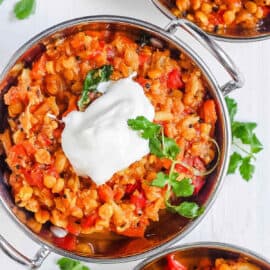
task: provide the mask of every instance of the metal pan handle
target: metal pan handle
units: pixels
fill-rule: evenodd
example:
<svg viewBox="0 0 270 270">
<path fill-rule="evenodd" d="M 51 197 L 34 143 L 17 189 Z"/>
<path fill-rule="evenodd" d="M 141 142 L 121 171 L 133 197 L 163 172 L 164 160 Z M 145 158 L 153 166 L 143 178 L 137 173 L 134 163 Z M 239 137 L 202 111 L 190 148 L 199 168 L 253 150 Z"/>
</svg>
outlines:
<svg viewBox="0 0 270 270">
<path fill-rule="evenodd" d="M 179 19 L 177 20 L 172 20 L 166 28 L 166 31 L 173 33 L 176 31 L 178 26 L 179 26 L 187 32 L 193 37 L 211 53 L 221 64 L 229 74 L 232 78 L 232 80 L 228 82 L 220 88 L 222 92 L 225 96 L 232 91 L 243 86 L 244 82 L 244 79 L 242 75 L 231 59 L 219 45 L 214 41 L 204 32 L 197 26 L 191 22 L 187 20 L 183 19 Z"/>
<path fill-rule="evenodd" d="M 39 268 L 48 255 L 49 255 L 50 251 L 47 247 L 42 246 L 38 251 L 35 256 L 33 260 L 27 257 L 14 248 L 1 234 L 0 236 L 0 249 L 9 257 L 20 264 L 26 266 L 30 269 L 35 269 Z"/>
</svg>

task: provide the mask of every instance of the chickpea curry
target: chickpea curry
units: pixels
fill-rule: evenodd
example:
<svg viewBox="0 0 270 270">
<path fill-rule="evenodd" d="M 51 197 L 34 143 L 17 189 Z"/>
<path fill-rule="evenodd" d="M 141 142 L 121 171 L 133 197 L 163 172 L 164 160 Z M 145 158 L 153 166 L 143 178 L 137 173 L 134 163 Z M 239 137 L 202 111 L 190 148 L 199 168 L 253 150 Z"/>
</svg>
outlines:
<svg viewBox="0 0 270 270">
<path fill-rule="evenodd" d="M 96 253 L 87 241 L 87 237 L 94 233 L 112 234 L 129 238 L 143 238 L 149 225 L 159 221 L 159 214 L 162 209 L 172 210 L 186 218 L 194 218 L 203 212 L 203 207 L 194 202 L 208 180 L 206 176 L 216 162 L 218 145 L 215 141 L 215 128 L 217 120 L 216 106 L 208 91 L 208 87 L 202 73 L 190 59 L 180 52 L 176 53 L 167 48 L 158 48 L 149 42 L 143 43 L 132 35 L 124 32 L 100 31 L 83 31 L 56 40 L 46 45 L 46 49 L 30 66 L 24 67 L 18 76 L 17 82 L 3 95 L 8 114 L 8 126 L 0 136 L 0 152 L 4 153 L 10 172 L 7 179 L 16 205 L 27 211 L 26 224 L 36 233 L 42 232 L 42 228 L 50 226 L 54 244 L 63 249 L 90 254 Z M 135 81 L 140 84 L 155 110 L 154 122 L 147 123 L 151 131 L 154 125 L 158 132 L 153 140 L 160 148 L 163 141 L 173 149 L 173 154 L 162 155 L 150 153 L 132 164 L 127 168 L 114 174 L 105 184 L 97 185 L 88 177 L 78 176 L 64 152 L 61 145 L 61 135 L 65 127 L 61 119 L 73 111 L 79 110 L 78 103 L 82 97 L 82 92 L 87 74 L 91 71 L 108 65 L 112 67 L 109 80 L 116 81 L 136 72 Z M 87 98 L 90 103 L 99 98 L 100 93 L 90 92 Z M 136 133 L 139 129 L 130 120 L 129 125 Z M 180 203 L 181 207 L 175 207 Z"/>
<path fill-rule="evenodd" d="M 204 0 L 161 0 L 171 11 L 176 17 L 185 18 L 199 25 L 203 29 L 208 32 L 219 34 L 222 33 L 228 29 L 249 29 L 254 30 L 260 27 L 260 26 L 265 18 L 269 17 L 270 11 L 270 0 L 216 0 L 212 1 Z"/>
</svg>

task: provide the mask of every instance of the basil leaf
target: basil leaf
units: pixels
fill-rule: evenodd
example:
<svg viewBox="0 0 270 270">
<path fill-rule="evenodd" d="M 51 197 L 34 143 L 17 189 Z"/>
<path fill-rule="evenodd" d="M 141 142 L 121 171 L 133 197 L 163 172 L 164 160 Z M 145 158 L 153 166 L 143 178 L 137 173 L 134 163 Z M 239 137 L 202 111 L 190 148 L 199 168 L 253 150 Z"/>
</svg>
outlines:
<svg viewBox="0 0 270 270">
<path fill-rule="evenodd" d="M 166 137 L 164 137 L 164 148 L 163 150 L 164 156 L 174 160 L 179 153 L 180 152 L 180 148 L 179 147 L 175 141 L 176 140 Z"/>
<path fill-rule="evenodd" d="M 253 153 L 257 153 L 263 150 L 263 147 L 261 143 L 257 137 L 256 134 L 253 134 L 251 141 L 251 152 Z"/>
<path fill-rule="evenodd" d="M 89 268 L 81 263 L 82 262 L 77 261 L 67 258 L 62 258 L 57 261 L 57 263 L 58 265 L 61 270 L 89 270 Z"/>
<path fill-rule="evenodd" d="M 36 1 L 34 0 L 21 0 L 17 2 L 14 7 L 14 10 L 13 10 L 16 17 L 16 18 L 20 19 L 24 19 L 28 17 L 33 13 L 34 13 L 36 5 Z"/>
<path fill-rule="evenodd" d="M 249 181 L 252 177 L 254 173 L 255 169 L 254 165 L 249 162 L 251 162 L 251 158 L 249 157 L 245 157 L 247 158 L 244 158 L 242 163 L 239 169 L 240 173 L 244 180 Z"/>
<path fill-rule="evenodd" d="M 234 122 L 232 125 L 232 127 L 233 137 L 238 138 L 242 141 L 243 144 L 251 144 L 253 135 L 253 131 L 257 126 L 257 124 L 252 122 L 244 122 L 246 123 L 240 122 Z"/>
<path fill-rule="evenodd" d="M 156 175 L 158 176 L 153 180 L 151 184 L 152 186 L 161 187 L 161 188 L 165 186 L 168 182 L 169 180 L 169 176 L 166 174 L 162 172 L 160 172 Z"/>
<path fill-rule="evenodd" d="M 231 122 L 235 121 L 234 120 L 234 118 L 237 112 L 237 104 L 235 100 L 231 98 L 227 97 L 225 97 L 226 104 L 228 109 Z"/>
<path fill-rule="evenodd" d="M 164 157 L 164 153 L 163 153 L 161 141 L 157 138 L 155 137 L 150 139 L 149 140 L 149 146 L 151 154 L 156 155 L 158 157 Z"/>
<path fill-rule="evenodd" d="M 128 126 L 134 130 L 141 131 L 143 131 L 142 132 L 141 136 L 145 139 L 149 139 L 155 137 L 159 134 L 161 130 L 161 126 L 152 122 L 151 122 L 146 118 L 143 116 L 139 116 L 134 119 L 129 119 L 128 122 Z"/>
<path fill-rule="evenodd" d="M 192 185 L 192 180 L 189 178 L 185 178 L 180 181 L 174 180 L 176 181 L 171 181 L 172 191 L 173 189 L 174 194 L 178 197 L 191 197 L 194 192 L 194 185 Z"/>
<path fill-rule="evenodd" d="M 99 83 L 108 81 L 113 71 L 113 67 L 110 65 L 105 65 L 101 67 L 96 69 L 94 69 L 89 71 L 84 81 L 83 87 L 82 94 L 78 102 L 78 106 L 80 110 L 83 110 L 90 102 L 89 93 L 92 92 L 96 91 Z"/>
<path fill-rule="evenodd" d="M 242 158 L 240 154 L 236 152 L 235 152 L 231 155 L 230 160 L 229 166 L 227 174 L 231 174 L 235 173 L 236 170 L 242 161 Z"/>
<path fill-rule="evenodd" d="M 197 217 L 203 213 L 205 209 L 204 207 L 200 207 L 197 203 L 184 201 L 185 202 L 180 203 L 180 205 L 176 206 L 174 206 L 169 203 L 167 203 L 167 206 L 170 211 L 174 213 L 177 213 L 182 216 L 188 218 L 193 218 Z"/>
</svg>

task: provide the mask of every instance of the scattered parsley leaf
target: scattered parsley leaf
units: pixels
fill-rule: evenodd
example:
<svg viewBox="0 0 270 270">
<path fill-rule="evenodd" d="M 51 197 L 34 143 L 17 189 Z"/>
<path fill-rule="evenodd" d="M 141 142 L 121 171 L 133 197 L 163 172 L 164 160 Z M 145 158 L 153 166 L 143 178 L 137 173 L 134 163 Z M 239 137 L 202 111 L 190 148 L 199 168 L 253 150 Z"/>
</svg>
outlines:
<svg viewBox="0 0 270 270">
<path fill-rule="evenodd" d="M 251 141 L 251 149 L 252 153 L 258 153 L 263 150 L 263 147 L 261 143 L 258 139 L 256 135 L 257 134 L 253 134 Z"/>
<path fill-rule="evenodd" d="M 165 186 L 168 182 L 169 180 L 169 176 L 166 174 L 162 172 L 158 172 L 160 173 L 157 173 L 157 177 L 153 180 L 151 184 L 152 186 L 161 187 L 161 188 Z"/>
<path fill-rule="evenodd" d="M 170 204 L 167 206 L 170 211 L 174 213 L 177 213 L 182 216 L 191 219 L 197 217 L 203 213 L 205 209 L 204 207 L 200 207 L 197 203 L 184 201 L 185 202 L 183 202 L 176 206 L 174 206 Z"/>
<path fill-rule="evenodd" d="M 252 122 L 234 122 L 233 121 L 232 126 L 233 137 L 237 138 L 241 140 L 243 144 L 251 144 L 253 133 L 254 130 L 257 126 L 257 124 Z"/>
<path fill-rule="evenodd" d="M 162 158 L 160 157 L 164 157 L 164 154 L 162 149 L 162 145 L 161 141 L 157 138 L 156 137 L 154 138 L 149 139 L 149 146 L 151 154 L 157 155 L 155 156 Z"/>
<path fill-rule="evenodd" d="M 262 144 L 257 137 L 254 131 L 257 126 L 257 124 L 253 122 L 244 122 L 234 121 L 237 110 L 237 104 L 235 100 L 231 98 L 227 97 L 225 99 L 229 112 L 231 123 L 232 134 L 233 140 L 233 144 L 237 150 L 231 155 L 230 160 L 228 171 L 227 173 L 230 174 L 235 173 L 238 168 L 240 173 L 240 174 L 244 180 L 249 181 L 252 177 L 255 170 L 255 166 L 251 163 L 252 159 L 256 160 L 254 154 L 259 153 L 263 148 Z M 245 147 L 243 147 L 237 143 L 234 139 L 239 139 Z"/>
<path fill-rule="evenodd" d="M 231 98 L 227 97 L 225 97 L 225 99 L 228 109 L 231 122 L 235 121 L 234 120 L 234 118 L 237 112 L 237 104 L 235 100 Z"/>
<path fill-rule="evenodd" d="M 78 106 L 80 110 L 83 110 L 90 102 L 89 93 L 91 92 L 95 92 L 97 89 L 99 83 L 108 81 L 113 71 L 113 69 L 112 65 L 105 65 L 101 67 L 96 69 L 90 70 L 86 76 L 83 86 L 82 94 L 79 100 L 78 101 Z"/>
<path fill-rule="evenodd" d="M 252 177 L 254 173 L 255 169 L 254 165 L 252 164 L 251 163 L 251 158 L 249 157 L 245 158 L 244 158 L 241 165 L 240 166 L 239 170 L 242 177 L 247 181 L 249 181 Z"/>
<path fill-rule="evenodd" d="M 172 191 L 173 189 L 174 194 L 178 197 L 191 197 L 194 192 L 194 185 L 192 184 L 192 180 L 189 178 L 185 178 L 180 181 L 174 180 L 176 181 L 171 181 Z"/>
<path fill-rule="evenodd" d="M 169 158 L 173 160 L 174 160 L 179 153 L 180 152 L 180 148 L 179 147 L 175 141 L 176 140 L 166 137 L 164 137 L 164 146 L 163 153 L 164 151 L 164 156 Z"/>
<path fill-rule="evenodd" d="M 21 0 L 17 2 L 14 7 L 14 10 L 13 10 L 16 17 L 17 18 L 21 20 L 27 18 L 33 13 L 34 13 L 36 5 L 36 1 L 34 0 Z"/>
<path fill-rule="evenodd" d="M 77 261 L 67 258 L 62 258 L 57 261 L 57 263 L 58 265 L 61 270 L 91 270 L 86 266 L 81 263 L 82 262 Z"/>
<path fill-rule="evenodd" d="M 129 119 L 128 122 L 128 126 L 134 130 L 141 131 L 142 131 L 141 136 L 145 139 L 150 139 L 157 136 L 160 132 L 161 130 L 161 126 L 153 123 L 151 122 L 146 118 L 142 116 L 139 116 L 135 118 L 137 119 Z"/>
<path fill-rule="evenodd" d="M 242 161 L 242 157 L 239 153 L 235 152 L 231 155 L 230 160 L 228 171 L 228 174 L 232 174 L 235 173 L 236 169 L 238 168 Z"/>
</svg>

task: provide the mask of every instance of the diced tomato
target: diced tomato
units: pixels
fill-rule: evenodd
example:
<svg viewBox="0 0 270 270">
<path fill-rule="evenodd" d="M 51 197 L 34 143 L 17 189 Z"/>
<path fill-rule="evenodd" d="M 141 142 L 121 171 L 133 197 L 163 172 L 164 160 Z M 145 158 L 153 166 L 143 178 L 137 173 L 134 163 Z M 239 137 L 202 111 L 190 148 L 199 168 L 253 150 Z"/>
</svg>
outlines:
<svg viewBox="0 0 270 270">
<path fill-rule="evenodd" d="M 55 244 L 57 246 L 61 248 L 66 250 L 71 251 L 75 250 L 76 246 L 76 236 L 74 235 L 69 234 L 63 238 L 53 237 L 53 241 Z"/>
<path fill-rule="evenodd" d="M 181 74 L 179 70 L 177 69 L 173 69 L 168 75 L 167 83 L 167 87 L 171 89 L 179 89 L 183 87 L 184 85 L 184 84 L 181 78 Z"/>
<path fill-rule="evenodd" d="M 36 150 L 36 148 L 28 141 L 24 141 L 23 140 L 22 145 L 24 148 L 27 154 L 27 155 L 31 155 L 35 154 Z"/>
<path fill-rule="evenodd" d="M 205 169 L 205 167 L 204 162 L 199 158 L 201 157 L 194 157 L 193 162 L 193 167 L 199 170 L 200 171 L 204 171 Z"/>
<path fill-rule="evenodd" d="M 190 174 L 190 170 L 189 170 L 185 167 L 180 164 L 176 164 L 175 166 L 175 170 L 179 173 L 188 174 Z"/>
<path fill-rule="evenodd" d="M 166 168 L 164 169 L 169 169 L 171 167 L 172 163 L 173 162 L 169 159 L 167 158 L 163 158 L 161 159 L 162 165 L 162 167 Z"/>
<path fill-rule="evenodd" d="M 150 58 L 149 55 L 145 54 L 141 53 L 143 54 L 139 54 L 139 66 L 143 66 L 146 62 L 148 62 Z"/>
<path fill-rule="evenodd" d="M 69 222 L 66 228 L 68 232 L 72 234 L 77 236 L 78 235 L 80 234 L 81 228 L 80 230 L 80 225 L 73 222 Z"/>
<path fill-rule="evenodd" d="M 114 51 L 111 47 L 107 47 L 106 51 L 107 49 L 107 59 L 108 61 L 112 61 L 115 56 L 115 52 Z"/>
<path fill-rule="evenodd" d="M 42 78 L 45 74 L 46 64 L 47 59 L 45 54 L 44 54 L 35 62 L 34 62 L 31 72 L 32 77 L 37 80 Z"/>
<path fill-rule="evenodd" d="M 145 208 L 146 204 L 146 200 L 145 196 L 141 193 L 135 193 L 137 194 L 132 194 L 130 202 L 136 206 L 136 211 L 139 212 L 144 208 Z"/>
<path fill-rule="evenodd" d="M 102 202 L 109 202 L 113 200 L 114 194 L 114 193 L 111 187 L 106 184 L 104 184 L 98 187 L 98 193 L 99 197 Z"/>
<path fill-rule="evenodd" d="M 216 13 L 213 13 L 209 14 L 209 23 L 215 26 L 220 24 L 224 24 L 224 20 L 223 15 L 225 12 L 224 10 L 221 10 Z"/>
<path fill-rule="evenodd" d="M 140 186 L 138 182 L 134 183 L 136 184 L 127 184 L 125 193 L 128 195 L 133 193 L 136 189 L 139 189 L 139 185 Z"/>
<path fill-rule="evenodd" d="M 98 50 L 93 52 L 88 56 L 88 60 L 93 60 L 97 57 L 99 57 L 102 53 L 102 51 Z"/>
<path fill-rule="evenodd" d="M 46 174 L 49 175 L 53 176 L 57 178 L 59 178 L 59 174 L 56 169 L 52 164 L 46 171 Z"/>
<path fill-rule="evenodd" d="M 114 195 L 114 199 L 117 203 L 119 201 L 124 197 L 125 193 L 124 189 L 117 189 Z"/>
<path fill-rule="evenodd" d="M 56 128 L 53 132 L 53 135 L 55 139 L 57 139 L 61 137 L 62 132 L 62 128 L 58 127 L 60 128 Z"/>
<path fill-rule="evenodd" d="M 100 40 L 99 43 L 100 47 L 103 48 L 104 48 L 105 44 L 105 41 L 104 40 Z"/>
<path fill-rule="evenodd" d="M 262 7 L 263 11 L 263 16 L 266 17 L 270 14 L 270 7 L 264 6 Z"/>
<path fill-rule="evenodd" d="M 92 214 L 88 216 L 83 218 L 81 221 L 81 226 L 84 230 L 85 229 L 89 228 L 94 225 L 98 218 L 98 216 L 97 212 L 96 212 L 92 213 Z"/>
<path fill-rule="evenodd" d="M 200 191 L 204 185 L 205 183 L 205 178 L 204 178 L 200 176 L 196 176 L 192 179 L 192 183 L 194 186 L 194 190 L 193 195 L 197 195 Z"/>
<path fill-rule="evenodd" d="M 32 186 L 42 188 L 43 186 L 43 172 L 39 167 L 35 165 L 31 170 L 31 171 L 25 169 L 21 169 L 21 173 L 22 172 L 24 176 L 26 181 Z"/>
<path fill-rule="evenodd" d="M 145 86 L 147 82 L 147 80 L 143 77 L 138 77 L 136 81 L 143 87 L 145 87 Z"/>
<path fill-rule="evenodd" d="M 206 123 L 208 123 L 212 125 L 216 125 L 215 124 L 217 120 L 217 116 L 215 104 L 214 100 L 206 100 L 203 105 L 202 117 Z"/>
<path fill-rule="evenodd" d="M 187 268 L 174 258 L 174 255 L 170 254 L 172 255 L 168 255 L 166 256 L 167 262 L 167 270 L 187 270 Z"/>
<path fill-rule="evenodd" d="M 52 142 L 48 137 L 46 134 L 40 133 L 39 133 L 37 137 L 39 143 L 43 146 L 48 146 L 52 144 Z"/>
</svg>

